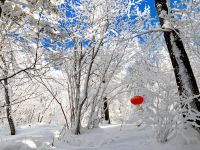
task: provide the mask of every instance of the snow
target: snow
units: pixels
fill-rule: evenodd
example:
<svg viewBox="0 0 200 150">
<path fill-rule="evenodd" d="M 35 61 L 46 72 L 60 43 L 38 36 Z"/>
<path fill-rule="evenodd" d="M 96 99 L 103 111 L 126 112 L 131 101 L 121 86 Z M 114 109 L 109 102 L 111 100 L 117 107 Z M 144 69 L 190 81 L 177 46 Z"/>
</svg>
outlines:
<svg viewBox="0 0 200 150">
<path fill-rule="evenodd" d="M 66 133 L 59 138 L 57 138 L 62 128 L 61 126 L 51 125 L 39 124 L 32 126 L 26 126 L 17 128 L 17 135 L 13 136 L 9 135 L 8 129 L 0 128 L 0 150 L 35 150 L 33 149 L 42 150 L 49 150 L 53 149 L 60 150 L 167 150 L 171 149 L 182 150 L 187 150 L 189 149 L 194 150 L 198 150 L 200 145 L 200 139 L 197 134 L 193 129 L 189 129 L 180 131 L 167 142 L 165 143 L 158 143 L 153 136 L 153 132 L 151 128 L 143 125 L 143 126 L 138 127 L 132 124 L 127 124 L 119 125 L 121 124 L 111 125 L 104 125 L 99 128 L 89 130 L 84 128 L 82 130 L 82 135 L 73 135 L 70 131 L 66 131 Z"/>
<path fill-rule="evenodd" d="M 23 138 L 22 143 L 27 145 L 31 148 L 36 149 L 37 148 L 36 144 L 31 140 L 29 139 L 24 139 Z"/>
<path fill-rule="evenodd" d="M 173 31 L 173 27 L 170 21 L 168 20 L 164 20 L 164 25 L 163 23 L 162 28 L 167 29 L 172 29 Z"/>
</svg>

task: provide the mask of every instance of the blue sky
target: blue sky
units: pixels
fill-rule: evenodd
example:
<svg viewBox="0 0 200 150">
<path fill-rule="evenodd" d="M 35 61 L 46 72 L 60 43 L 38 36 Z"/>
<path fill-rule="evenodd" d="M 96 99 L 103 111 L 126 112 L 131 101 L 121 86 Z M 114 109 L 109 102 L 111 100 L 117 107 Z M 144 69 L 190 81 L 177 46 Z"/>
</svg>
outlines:
<svg viewBox="0 0 200 150">
<path fill-rule="evenodd" d="M 143 10 L 145 6 L 145 5 L 149 5 L 151 9 L 151 13 L 150 11 L 152 17 L 155 17 L 156 15 L 156 11 L 154 5 L 154 0 L 145 0 L 145 2 L 144 0 L 140 6 L 141 10 Z"/>
<path fill-rule="evenodd" d="M 149 5 L 151 8 L 151 16 L 154 17 L 156 16 L 156 13 L 154 5 L 154 0 L 144 0 L 141 2 L 140 9 L 141 11 L 144 10 L 145 6 Z M 66 15 L 69 17 L 74 17 L 75 13 L 74 15 L 75 12 L 72 12 L 74 11 L 69 8 L 71 7 L 67 7 L 67 9 L 71 10 L 66 12 L 68 13 Z M 75 3 L 79 3 L 80 0 L 74 0 Z M 69 3 L 70 0 L 65 0 L 67 4 L 68 3 Z M 172 2 L 175 0 L 171 0 Z M 65 8 L 63 9 L 66 9 L 66 5 Z"/>
<path fill-rule="evenodd" d="M 60 8 L 61 10 L 66 11 L 66 16 L 69 18 L 74 18 L 76 15 L 72 8 L 68 4 L 73 2 L 73 4 L 78 5 L 79 5 L 80 0 L 72 0 L 74 1 L 69 0 L 65 0 L 65 5 L 61 5 Z M 153 0 L 143 0 L 139 6 L 141 12 L 143 11 L 145 7 L 149 5 L 150 7 L 150 11 L 151 17 L 156 17 L 156 12 L 154 4 L 156 2 Z M 71 27 L 75 27 L 77 23 L 77 19 L 73 19 L 69 22 L 65 22 L 61 20 L 60 21 L 60 27 L 61 29 L 64 28 L 69 31 L 66 32 L 70 32 Z M 52 48 L 52 45 L 49 44 L 52 42 L 50 39 L 45 39 L 43 42 L 43 46 L 45 46 L 47 48 Z M 66 47 L 71 48 L 69 47 L 73 47 L 72 41 L 70 39 L 66 39 Z M 123 18 L 118 18 L 123 22 L 125 18 L 126 20 L 126 16 L 120 16 Z M 151 25 L 159 21 L 156 18 L 154 21 L 150 21 L 152 22 Z M 55 48 L 61 48 L 62 50 L 63 45 L 54 47 Z M 134 23 L 135 18 L 134 15 L 132 19 Z M 172 0 L 171 1 L 172 4 L 175 0 Z M 85 25 L 84 23 L 84 27 L 87 27 L 86 23 Z M 121 22 L 117 19 L 118 21 L 116 22 Z M 182 1 L 180 0 L 176 0 L 177 1 Z M 119 31 L 116 32 L 120 32 L 120 29 Z M 136 1 L 138 0 L 134 0 Z"/>
<path fill-rule="evenodd" d="M 156 16 L 156 12 L 154 4 L 155 2 L 155 0 L 145 0 L 141 3 L 143 4 L 139 7 L 143 10 L 145 6 L 145 5 L 149 5 L 151 9 L 151 16 L 154 17 Z M 171 6 L 171 7 L 175 6 L 172 4 L 175 2 L 181 2 L 181 0 L 170 0 Z"/>
<path fill-rule="evenodd" d="M 75 11 L 72 9 L 70 5 L 67 4 L 74 3 L 72 4 L 78 5 L 80 4 L 80 0 L 65 0 L 65 4 L 64 4 L 60 6 L 60 10 L 66 11 L 66 16 L 69 18 L 74 18 L 76 15 Z M 63 29 L 65 28 L 65 31 L 70 32 L 71 28 L 71 27 L 75 27 L 77 23 L 77 19 L 73 19 L 69 22 L 66 22 L 62 20 L 60 20 L 60 28 Z M 141 3 L 140 8 L 140 10 L 143 11 L 145 7 L 145 6 L 149 5 L 151 8 L 151 16 L 154 17 L 156 16 L 156 12 L 154 6 L 154 0 L 145 0 Z M 47 49 L 51 48 L 56 49 L 62 49 L 63 45 L 62 46 L 54 45 L 56 44 L 51 45 L 51 44 L 53 41 L 53 39 L 45 38 L 44 38 L 42 42 L 43 46 Z M 70 39 L 66 39 L 65 47 L 69 48 L 73 47 L 73 43 Z M 123 17 L 119 20 L 121 20 L 123 21 L 127 17 Z M 87 27 L 87 25 L 84 25 L 84 27 Z M 134 18 L 133 16 L 133 22 L 134 20 L 135 16 Z M 117 31 L 120 32 L 120 31 L 121 30 Z M 118 21 L 120 22 L 122 21 Z"/>
</svg>

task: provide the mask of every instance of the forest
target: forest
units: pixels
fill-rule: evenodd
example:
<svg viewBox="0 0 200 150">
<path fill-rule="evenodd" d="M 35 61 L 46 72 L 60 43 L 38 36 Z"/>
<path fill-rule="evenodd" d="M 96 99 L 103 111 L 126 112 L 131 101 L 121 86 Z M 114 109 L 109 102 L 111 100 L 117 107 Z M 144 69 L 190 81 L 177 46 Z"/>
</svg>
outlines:
<svg viewBox="0 0 200 150">
<path fill-rule="evenodd" d="M 200 18 L 200 0 L 194 0 L 0 0 L 0 126 L 0 150 L 48 150 L 52 149 L 65 150 L 146 150 L 166 150 L 170 149 L 183 150 L 198 150 L 200 146 L 200 94 L 199 90 L 200 82 Z"/>
</svg>

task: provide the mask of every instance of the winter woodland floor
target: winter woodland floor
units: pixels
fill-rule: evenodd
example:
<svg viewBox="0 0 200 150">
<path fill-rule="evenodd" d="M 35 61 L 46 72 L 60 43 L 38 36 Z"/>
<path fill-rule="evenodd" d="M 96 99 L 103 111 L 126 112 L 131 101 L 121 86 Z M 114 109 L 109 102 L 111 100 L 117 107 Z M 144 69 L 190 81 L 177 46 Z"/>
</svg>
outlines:
<svg viewBox="0 0 200 150">
<path fill-rule="evenodd" d="M 200 137 L 195 136 L 195 132 L 191 129 L 190 131 L 179 132 L 166 143 L 162 144 L 157 142 L 154 137 L 151 129 L 147 127 L 137 127 L 130 124 L 124 125 L 106 125 L 96 129 L 88 130 L 83 128 L 82 134 L 77 136 L 69 133 L 65 133 L 65 135 L 60 139 L 56 138 L 63 127 L 48 125 L 43 125 L 25 126 L 17 129 L 17 135 L 13 136 L 10 136 L 8 130 L 1 128 L 0 131 L 0 150 L 49 150 L 53 149 L 60 150 L 200 150 Z"/>
</svg>

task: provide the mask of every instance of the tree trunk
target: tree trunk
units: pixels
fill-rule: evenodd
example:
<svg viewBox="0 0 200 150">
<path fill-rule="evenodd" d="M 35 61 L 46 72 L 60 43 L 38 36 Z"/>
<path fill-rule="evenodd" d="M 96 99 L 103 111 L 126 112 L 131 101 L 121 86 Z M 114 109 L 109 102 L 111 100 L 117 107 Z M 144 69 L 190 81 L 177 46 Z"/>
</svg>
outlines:
<svg viewBox="0 0 200 150">
<path fill-rule="evenodd" d="M 5 97 L 6 107 L 7 119 L 10 127 L 11 135 L 15 135 L 15 126 L 12 118 L 11 111 L 10 99 L 9 95 L 8 86 L 8 80 L 6 79 L 4 79 L 4 85 Z"/>
<path fill-rule="evenodd" d="M 191 67 L 190 62 L 184 47 L 182 40 L 179 35 L 179 31 L 178 30 L 173 28 L 174 27 L 170 27 L 168 31 L 164 31 L 164 36 L 165 40 L 171 60 L 174 71 L 175 76 L 179 94 L 182 100 L 183 99 L 187 99 L 192 98 L 192 102 L 190 104 L 191 108 L 195 109 L 198 112 L 200 112 L 200 103 L 198 100 L 198 98 L 194 98 L 194 97 L 199 95 L 199 90 L 197 85 L 196 80 Z M 155 0 L 155 5 L 160 22 L 160 23 L 163 28 L 167 28 L 166 25 L 167 21 L 169 24 L 169 20 L 165 19 L 165 15 L 167 18 L 168 12 L 167 0 Z M 195 122 L 198 126 L 200 125 L 200 121 L 196 118 Z M 185 106 L 182 102 L 183 108 L 184 106 L 187 110 L 189 106 Z M 196 127 L 196 128 L 200 133 L 200 127 Z M 184 117 L 188 115 L 188 112 L 185 113 L 187 114 L 183 114 Z"/>
<path fill-rule="evenodd" d="M 76 118 L 75 123 L 75 135 L 76 135 L 80 134 L 81 122 L 81 114 L 82 106 L 80 106 L 79 108 L 78 106 L 78 110 L 76 116 L 77 114 Z"/>
<path fill-rule="evenodd" d="M 0 0 L 0 16 L 1 18 L 2 11 L 1 4 L 2 6 L 5 2 L 5 0 Z"/>
<path fill-rule="evenodd" d="M 110 122 L 109 111 L 107 99 L 108 98 L 104 97 L 104 105 L 103 110 L 104 108 L 105 121 L 109 122 L 107 123 L 110 124 Z"/>
<path fill-rule="evenodd" d="M 95 97 L 92 101 L 90 114 L 89 115 L 87 126 L 88 130 L 89 129 L 94 127 L 92 125 L 94 120 L 93 119 L 93 115 L 95 112 L 96 104 L 95 99 Z"/>
</svg>

